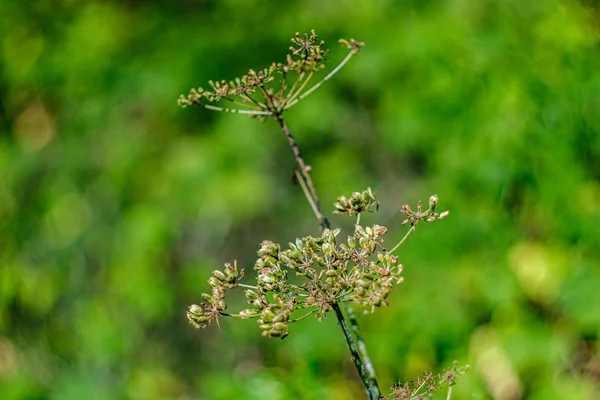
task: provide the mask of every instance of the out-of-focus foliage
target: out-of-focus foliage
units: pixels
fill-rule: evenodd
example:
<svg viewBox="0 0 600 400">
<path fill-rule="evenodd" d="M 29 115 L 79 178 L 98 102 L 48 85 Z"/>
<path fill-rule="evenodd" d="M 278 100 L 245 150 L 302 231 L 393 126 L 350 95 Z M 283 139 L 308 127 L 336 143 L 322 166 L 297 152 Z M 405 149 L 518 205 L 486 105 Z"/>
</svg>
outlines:
<svg viewBox="0 0 600 400">
<path fill-rule="evenodd" d="M 386 1 L 94 1 L 0 1 L 0 398 L 5 399 L 265 399 L 363 399 L 363 392 L 334 318 L 304 320 L 294 335 L 283 341 L 262 339 L 251 321 L 223 321 L 220 329 L 194 330 L 186 323 L 185 310 L 207 286 L 209 272 L 234 259 L 249 272 L 261 239 L 285 241 L 319 231 L 299 187 L 292 184 L 293 159 L 275 123 L 175 106 L 178 95 L 211 79 L 228 79 L 281 60 L 294 33 L 314 29 L 331 45 L 330 59 L 346 54 L 336 44 L 338 37 L 353 37 L 366 43 L 364 51 L 323 88 L 288 113 L 287 119 L 309 164 L 323 203 L 330 207 L 337 196 L 371 186 L 383 203 L 379 215 L 365 217 L 388 226 L 392 237 L 402 238 L 400 206 L 437 193 L 451 216 L 432 226 L 421 225 L 400 252 L 406 282 L 390 296 L 390 306 L 360 320 L 382 387 L 450 366 L 453 359 L 474 366 L 454 391 L 454 398 L 539 399 L 587 399 L 599 396 L 600 366 L 597 343 L 600 327 L 600 91 L 599 8 L 590 0 L 486 1 L 450 0 Z M 334 216 L 331 222 L 348 227 L 346 220 Z"/>
</svg>

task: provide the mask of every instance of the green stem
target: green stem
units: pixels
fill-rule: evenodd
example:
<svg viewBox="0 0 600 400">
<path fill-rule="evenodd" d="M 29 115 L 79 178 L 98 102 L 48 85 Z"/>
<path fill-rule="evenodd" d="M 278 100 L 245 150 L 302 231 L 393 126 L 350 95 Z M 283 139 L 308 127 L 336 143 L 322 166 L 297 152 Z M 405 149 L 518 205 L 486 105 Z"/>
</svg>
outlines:
<svg viewBox="0 0 600 400">
<path fill-rule="evenodd" d="M 408 237 L 415 229 L 416 228 L 416 224 L 414 225 L 413 225 L 405 235 L 400 241 L 400 242 L 395 245 L 389 252 L 390 255 L 394 253 L 403 243 Z"/>
<path fill-rule="evenodd" d="M 366 368 L 360 356 L 359 351 L 343 314 L 341 309 L 337 303 L 333 303 L 332 305 L 341 328 L 343 332 L 351 354 L 351 357 L 359 374 L 363 385 L 368 395 L 370 400 L 377 400 L 380 396 L 379 389 L 375 380 L 375 386 L 373 386 Z"/>
<path fill-rule="evenodd" d="M 364 365 L 369 378 L 371 389 L 377 391 L 377 395 L 379 397 L 380 391 L 376 377 L 374 367 L 368 355 L 366 345 L 360 333 L 360 331 L 354 310 L 352 306 L 347 306 L 346 309 L 348 318 L 350 322 L 355 335 L 359 351 L 364 361 Z"/>
<path fill-rule="evenodd" d="M 367 353 L 366 346 L 360 334 L 358 323 L 355 317 L 354 311 L 350 305 L 346 306 L 347 311 L 354 331 L 357 337 L 358 347 L 347 325 L 347 323 L 341 310 L 337 303 L 333 303 L 332 306 L 335 311 L 338 322 L 342 328 L 354 362 L 364 387 L 371 399 L 378 399 L 380 395 L 380 390 L 375 375 L 374 367 Z M 331 226 L 329 220 L 322 214 L 315 187 L 310 177 L 308 168 L 303 159 L 298 146 L 281 114 L 276 113 L 275 116 L 282 130 L 285 134 L 298 166 L 299 181 L 306 197 L 323 229 L 330 229 Z"/>
</svg>

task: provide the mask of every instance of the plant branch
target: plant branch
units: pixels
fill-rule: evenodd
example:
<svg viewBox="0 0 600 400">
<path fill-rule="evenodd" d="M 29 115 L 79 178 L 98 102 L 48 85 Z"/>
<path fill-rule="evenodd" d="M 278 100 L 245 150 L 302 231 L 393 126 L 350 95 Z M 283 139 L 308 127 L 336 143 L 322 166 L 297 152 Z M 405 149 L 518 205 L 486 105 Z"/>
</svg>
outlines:
<svg viewBox="0 0 600 400">
<path fill-rule="evenodd" d="M 318 220 L 321 221 L 323 217 L 308 187 L 302 176 L 298 170 L 294 170 L 299 183 L 310 205 Z"/>
<path fill-rule="evenodd" d="M 231 108 L 227 108 L 206 104 L 202 104 L 203 107 L 209 110 L 218 111 L 237 114 L 256 115 L 261 116 L 269 116 L 273 113 L 269 111 L 249 110 Z"/>
<path fill-rule="evenodd" d="M 333 77 L 336 73 L 340 71 L 355 54 L 354 52 L 350 52 L 340 63 L 337 67 L 324 77 L 324 78 L 298 97 L 292 100 L 286 105 L 284 109 L 288 109 L 295 105 L 296 103 L 305 98 L 320 87 L 326 82 Z"/>
<path fill-rule="evenodd" d="M 305 163 L 296 142 L 283 118 L 281 114 L 276 114 L 275 117 L 277 120 L 288 141 L 290 148 L 299 167 L 299 174 L 306 185 L 310 194 L 307 198 L 311 197 L 314 204 L 315 213 L 319 219 L 321 227 L 328 230 L 330 226 L 329 220 L 322 214 L 319 201 L 317 196 L 315 187 L 309 174 L 309 168 Z"/>
<path fill-rule="evenodd" d="M 413 225 L 405 235 L 389 252 L 389 254 L 393 254 L 405 241 L 408 237 L 416 228 L 416 224 L 414 225 Z"/>
</svg>

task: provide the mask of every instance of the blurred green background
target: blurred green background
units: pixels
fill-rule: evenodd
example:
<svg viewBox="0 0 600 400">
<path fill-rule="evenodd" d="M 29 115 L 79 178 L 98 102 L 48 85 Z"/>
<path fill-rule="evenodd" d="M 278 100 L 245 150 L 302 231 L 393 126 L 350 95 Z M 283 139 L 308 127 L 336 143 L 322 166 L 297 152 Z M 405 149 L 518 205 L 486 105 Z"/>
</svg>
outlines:
<svg viewBox="0 0 600 400">
<path fill-rule="evenodd" d="M 254 322 L 221 319 L 221 329 L 194 330 L 185 319 L 186 306 L 199 300 L 210 271 L 236 258 L 249 272 L 261 239 L 286 242 L 299 235 L 318 234 L 318 226 L 298 186 L 292 184 L 293 159 L 278 125 L 194 108 L 183 110 L 176 106 L 177 96 L 212 79 L 229 79 L 284 58 L 292 34 L 314 28 L 331 47 L 331 66 L 346 54 L 336 39 L 353 37 L 366 43 L 364 51 L 330 82 L 286 114 L 328 211 L 337 196 L 372 187 L 382 203 L 381 212 L 366 219 L 390 227 L 390 243 L 404 236 L 399 207 L 438 193 L 441 209 L 451 209 L 451 216 L 433 225 L 421 225 L 400 252 L 406 283 L 393 291 L 391 306 L 359 319 L 382 387 L 450 366 L 453 360 L 474 366 L 454 391 L 456 399 L 600 399 L 600 364 L 597 344 L 600 327 L 600 9 L 594 0 L 482 1 L 456 0 L 356 1 L 44 1 L 0 0 L 0 398 L 6 399 L 364 399 L 364 394 L 333 314 L 321 322 L 311 318 L 294 325 L 286 340 L 265 340 Z M 347 227 L 351 222 L 333 217 L 332 224 Z"/>
</svg>

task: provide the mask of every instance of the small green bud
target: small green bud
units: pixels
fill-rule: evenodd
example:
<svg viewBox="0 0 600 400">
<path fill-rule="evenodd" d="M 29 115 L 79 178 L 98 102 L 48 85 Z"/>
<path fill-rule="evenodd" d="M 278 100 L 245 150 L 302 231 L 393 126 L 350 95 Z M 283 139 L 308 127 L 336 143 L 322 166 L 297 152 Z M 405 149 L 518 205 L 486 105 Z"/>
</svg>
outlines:
<svg viewBox="0 0 600 400">
<path fill-rule="evenodd" d="M 245 290 L 245 297 L 250 300 L 254 300 L 258 299 L 259 295 L 255 291 L 251 290 L 247 289 L 249 290 Z"/>
<path fill-rule="evenodd" d="M 276 323 L 284 321 L 285 317 L 283 314 L 278 314 L 273 318 L 272 322 Z"/>
<path fill-rule="evenodd" d="M 272 283 L 276 282 L 276 278 L 273 274 L 269 273 L 263 273 L 265 274 L 261 274 L 258 276 L 258 280 L 265 283 Z"/>
<path fill-rule="evenodd" d="M 353 236 L 349 236 L 348 239 L 348 245 L 350 248 L 351 249 L 355 249 L 356 247 L 356 240 Z"/>
<path fill-rule="evenodd" d="M 258 315 L 257 311 L 252 309 L 244 309 L 238 314 L 243 318 L 250 318 L 254 317 Z"/>
<path fill-rule="evenodd" d="M 261 314 L 261 320 L 264 322 L 270 322 L 274 320 L 275 315 L 272 311 L 268 310 L 263 310 L 263 311 Z"/>
<path fill-rule="evenodd" d="M 334 246 L 329 243 L 324 243 L 322 247 L 322 250 L 323 254 L 329 257 L 333 256 L 334 250 Z"/>
<path fill-rule="evenodd" d="M 264 305 L 261 299 L 259 297 L 258 299 L 254 300 L 252 304 L 254 308 L 258 310 L 263 309 Z"/>
<path fill-rule="evenodd" d="M 224 282 L 225 280 L 226 282 L 226 277 L 224 273 L 218 270 L 215 270 L 212 272 L 214 277 L 220 281 Z"/>
<path fill-rule="evenodd" d="M 435 209 L 437 205 L 438 200 L 438 196 L 436 195 L 434 195 L 430 197 L 429 202 L 429 210 L 433 212 Z"/>
<path fill-rule="evenodd" d="M 279 331 L 283 331 L 287 330 L 288 325 L 285 323 L 282 322 L 272 323 L 272 329 L 275 330 Z"/>
</svg>

